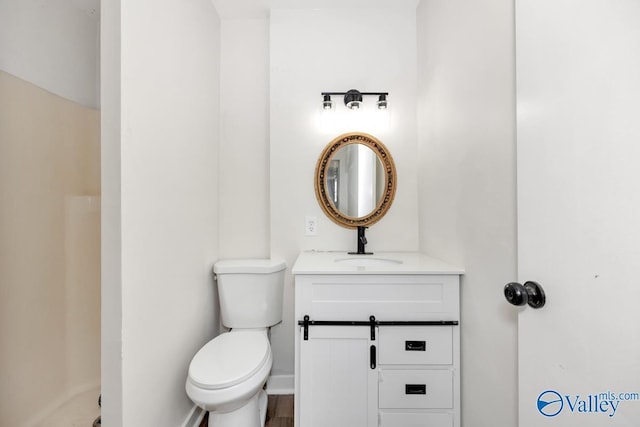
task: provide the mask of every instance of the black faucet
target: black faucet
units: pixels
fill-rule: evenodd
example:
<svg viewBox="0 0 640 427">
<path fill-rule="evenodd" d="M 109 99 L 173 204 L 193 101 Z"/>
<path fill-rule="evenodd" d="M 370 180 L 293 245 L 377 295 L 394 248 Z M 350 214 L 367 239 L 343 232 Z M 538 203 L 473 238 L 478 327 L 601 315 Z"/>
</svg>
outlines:
<svg viewBox="0 0 640 427">
<path fill-rule="evenodd" d="M 365 231 L 367 227 L 363 226 L 357 226 L 357 252 L 350 252 L 347 254 L 362 255 L 372 255 L 372 252 L 365 252 L 365 245 L 367 244 L 367 240 L 365 236 Z"/>
</svg>

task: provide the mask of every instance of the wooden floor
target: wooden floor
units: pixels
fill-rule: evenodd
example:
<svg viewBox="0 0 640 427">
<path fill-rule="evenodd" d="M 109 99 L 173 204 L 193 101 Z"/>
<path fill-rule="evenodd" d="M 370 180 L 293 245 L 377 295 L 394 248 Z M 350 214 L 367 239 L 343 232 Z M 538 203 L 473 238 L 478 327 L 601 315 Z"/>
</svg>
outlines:
<svg viewBox="0 0 640 427">
<path fill-rule="evenodd" d="M 269 395 L 268 398 L 267 419 L 265 427 L 293 427 L 294 423 L 294 402 L 293 395 Z M 207 414 L 200 425 L 200 427 L 208 427 L 208 414 Z"/>
<path fill-rule="evenodd" d="M 266 427 L 293 427 L 294 423 L 294 395 L 273 395 L 269 396 Z"/>
</svg>

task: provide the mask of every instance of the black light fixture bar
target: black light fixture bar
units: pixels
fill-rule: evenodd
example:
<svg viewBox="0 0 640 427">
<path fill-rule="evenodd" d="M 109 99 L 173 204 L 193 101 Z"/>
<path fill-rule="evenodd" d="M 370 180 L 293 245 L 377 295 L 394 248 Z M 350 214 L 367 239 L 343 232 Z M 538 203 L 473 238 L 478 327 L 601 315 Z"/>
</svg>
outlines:
<svg viewBox="0 0 640 427">
<path fill-rule="evenodd" d="M 328 110 L 333 109 L 333 103 L 330 96 L 344 96 L 344 103 L 347 108 L 355 110 L 360 108 L 363 96 L 379 96 L 378 101 L 376 102 L 378 109 L 387 109 L 387 98 L 388 92 L 362 92 L 352 89 L 346 92 L 329 91 L 325 92 L 321 92 L 323 99 L 323 109 Z"/>
<path fill-rule="evenodd" d="M 386 96 L 390 94 L 387 92 L 360 92 L 361 95 L 366 96 L 384 95 Z M 323 96 L 328 95 L 330 96 L 335 95 L 341 95 L 343 96 L 347 94 L 347 92 L 321 92 L 322 97 Z"/>
</svg>

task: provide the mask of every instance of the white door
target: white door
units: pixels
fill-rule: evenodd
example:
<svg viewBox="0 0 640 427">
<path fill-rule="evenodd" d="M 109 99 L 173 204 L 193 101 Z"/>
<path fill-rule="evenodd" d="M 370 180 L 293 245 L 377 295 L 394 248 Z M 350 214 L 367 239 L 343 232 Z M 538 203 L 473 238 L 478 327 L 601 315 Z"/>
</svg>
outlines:
<svg viewBox="0 0 640 427">
<path fill-rule="evenodd" d="M 516 45 L 518 170 L 518 256 L 520 281 L 537 281 L 546 291 L 546 304 L 542 309 L 519 308 L 519 427 L 562 426 L 640 426 L 640 0 L 516 0 Z"/>
</svg>

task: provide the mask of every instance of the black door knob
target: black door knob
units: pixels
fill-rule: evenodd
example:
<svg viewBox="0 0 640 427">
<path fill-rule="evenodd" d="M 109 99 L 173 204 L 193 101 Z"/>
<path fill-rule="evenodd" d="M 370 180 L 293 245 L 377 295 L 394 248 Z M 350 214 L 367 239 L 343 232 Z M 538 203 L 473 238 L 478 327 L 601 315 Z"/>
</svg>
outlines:
<svg viewBox="0 0 640 427">
<path fill-rule="evenodd" d="M 514 281 L 504 286 L 504 295 L 508 302 L 517 306 L 522 306 L 527 304 L 533 308 L 542 308 L 545 304 L 546 300 L 544 291 L 540 285 L 536 282 L 528 281 L 523 285 Z"/>
</svg>

